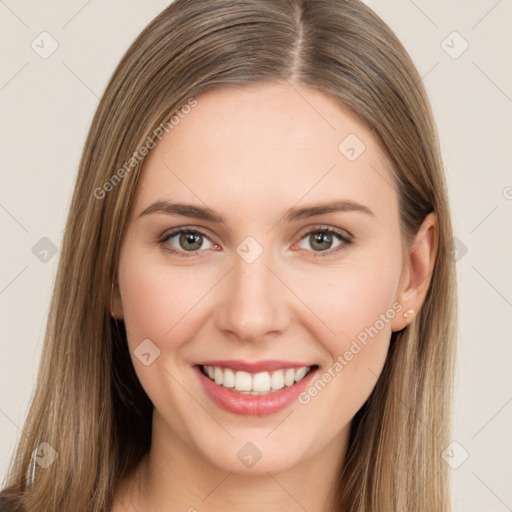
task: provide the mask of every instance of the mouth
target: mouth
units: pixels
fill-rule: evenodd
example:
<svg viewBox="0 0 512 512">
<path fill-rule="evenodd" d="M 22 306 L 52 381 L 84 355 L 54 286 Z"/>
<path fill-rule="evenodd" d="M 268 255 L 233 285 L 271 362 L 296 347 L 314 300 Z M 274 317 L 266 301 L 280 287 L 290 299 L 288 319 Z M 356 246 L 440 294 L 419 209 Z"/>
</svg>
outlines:
<svg viewBox="0 0 512 512">
<path fill-rule="evenodd" d="M 240 361 L 215 361 L 195 365 L 194 368 L 207 394 L 215 404 L 230 412 L 241 415 L 252 415 L 261 416 L 277 412 L 290 405 L 312 380 L 319 367 L 317 364 L 307 366 L 300 363 L 290 363 L 279 361 L 269 361 L 257 363 L 248 363 Z"/>
<path fill-rule="evenodd" d="M 198 365 L 202 372 L 207 377 L 217 385 L 238 393 L 259 396 L 274 393 L 286 387 L 290 387 L 301 381 L 311 370 L 316 368 L 317 365 L 278 369 L 273 371 L 264 371 L 256 373 L 252 373 L 240 370 L 236 371 L 230 368 L 223 368 L 218 366 L 202 365 Z"/>
</svg>

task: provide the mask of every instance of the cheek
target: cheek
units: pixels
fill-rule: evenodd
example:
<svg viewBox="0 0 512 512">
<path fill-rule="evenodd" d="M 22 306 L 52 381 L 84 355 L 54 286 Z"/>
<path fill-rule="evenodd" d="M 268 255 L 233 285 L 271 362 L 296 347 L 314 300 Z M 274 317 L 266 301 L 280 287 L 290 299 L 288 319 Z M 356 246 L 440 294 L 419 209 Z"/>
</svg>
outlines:
<svg viewBox="0 0 512 512">
<path fill-rule="evenodd" d="M 295 285 L 294 290 L 308 308 L 313 312 L 317 327 L 315 331 L 318 340 L 322 340 L 331 355 L 337 355 L 345 351 L 350 341 L 358 337 L 364 338 L 364 333 L 371 329 L 372 337 L 377 337 L 374 327 L 385 336 L 391 333 L 390 323 L 396 314 L 396 304 L 394 310 L 401 270 L 401 256 L 399 250 L 388 248 L 388 250 L 375 251 L 375 257 L 365 257 L 360 259 L 353 257 L 348 258 L 336 267 L 319 268 L 314 271 L 297 273 L 291 277 Z"/>
<path fill-rule="evenodd" d="M 371 393 L 386 360 L 392 331 L 391 323 L 403 308 L 395 301 L 401 269 L 401 252 L 388 245 L 387 250 L 376 251 L 373 257 L 359 260 L 347 258 L 346 264 L 318 272 L 306 278 L 295 278 L 295 283 L 301 283 L 298 295 L 307 298 L 305 302 L 309 309 L 315 313 L 314 317 L 310 314 L 309 328 L 328 355 L 313 388 L 305 393 L 304 404 L 321 392 L 323 398 L 315 401 L 319 405 L 325 401 L 345 405 L 338 409 L 334 416 L 338 415 L 338 424 L 343 424 L 351 418 L 363 404 Z M 318 409 L 317 414 L 322 415 L 322 411 Z"/>
<path fill-rule="evenodd" d="M 215 274 L 207 269 L 199 270 L 195 266 L 174 268 L 134 249 L 121 258 L 119 264 L 119 278 L 122 300 L 124 320 L 131 357 L 137 377 L 156 408 L 161 411 L 169 410 L 169 404 L 173 404 L 173 414 L 167 418 L 175 431 L 180 431 L 185 439 L 188 435 L 184 426 L 190 404 L 179 383 L 184 369 L 188 370 L 184 351 L 197 333 L 202 301 L 215 284 Z M 159 350 L 158 356 L 147 366 L 138 359 L 139 345 L 148 338 Z M 153 355 L 153 346 L 149 344 L 149 352 Z"/>
<path fill-rule="evenodd" d="M 194 316 L 194 311 L 199 309 L 201 300 L 215 284 L 213 273 L 206 270 L 199 271 L 193 266 L 174 269 L 167 265 L 135 255 L 120 261 L 119 274 L 124 318 L 130 345 L 146 338 L 153 339 L 160 345 L 165 343 L 166 348 L 177 348 L 181 341 L 187 339 L 187 328 L 192 332 L 193 326 L 191 320 Z M 179 331 L 180 335 L 175 334 Z"/>
</svg>

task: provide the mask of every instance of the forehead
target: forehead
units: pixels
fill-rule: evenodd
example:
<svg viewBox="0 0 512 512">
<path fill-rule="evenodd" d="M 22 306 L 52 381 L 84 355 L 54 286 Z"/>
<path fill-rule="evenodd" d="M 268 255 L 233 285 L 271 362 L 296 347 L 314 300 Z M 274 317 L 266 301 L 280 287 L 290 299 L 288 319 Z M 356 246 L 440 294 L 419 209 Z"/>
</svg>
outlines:
<svg viewBox="0 0 512 512">
<path fill-rule="evenodd" d="M 396 205 L 396 196 L 386 157 L 369 130 L 354 114 L 323 93 L 295 84 L 266 84 L 247 87 L 213 89 L 196 97 L 197 105 L 176 118 L 177 122 L 149 154 L 143 166 L 136 203 L 140 206 L 156 198 L 164 198 L 207 202 L 209 206 L 258 208 L 262 198 L 282 207 L 294 205 L 303 198 L 305 202 L 343 197 L 364 202 L 373 201 L 375 208 Z"/>
</svg>

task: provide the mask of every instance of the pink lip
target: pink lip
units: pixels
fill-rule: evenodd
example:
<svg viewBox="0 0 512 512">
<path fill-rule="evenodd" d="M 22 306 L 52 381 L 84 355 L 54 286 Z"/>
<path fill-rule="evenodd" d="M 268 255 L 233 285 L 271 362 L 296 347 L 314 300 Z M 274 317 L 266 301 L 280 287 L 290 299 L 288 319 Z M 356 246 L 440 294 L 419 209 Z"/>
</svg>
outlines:
<svg viewBox="0 0 512 512">
<path fill-rule="evenodd" d="M 270 371 L 282 369 L 306 367 L 312 366 L 314 364 L 308 364 L 296 362 L 277 360 L 266 360 L 251 362 L 240 360 L 212 360 L 198 363 L 196 364 L 203 366 L 211 366 L 231 369 L 235 371 L 245 371 L 251 373 L 256 373 L 266 371 Z"/>
<path fill-rule="evenodd" d="M 213 402 L 225 410 L 232 413 L 244 416 L 263 416 L 279 412 L 294 402 L 298 396 L 310 383 L 317 372 L 318 368 L 313 369 L 300 381 L 289 387 L 285 387 L 280 390 L 264 395 L 247 395 L 235 392 L 217 384 L 203 374 L 200 366 L 193 366 L 194 370 L 198 376 L 202 386 Z M 212 366 L 221 366 L 217 360 L 217 364 Z"/>
</svg>

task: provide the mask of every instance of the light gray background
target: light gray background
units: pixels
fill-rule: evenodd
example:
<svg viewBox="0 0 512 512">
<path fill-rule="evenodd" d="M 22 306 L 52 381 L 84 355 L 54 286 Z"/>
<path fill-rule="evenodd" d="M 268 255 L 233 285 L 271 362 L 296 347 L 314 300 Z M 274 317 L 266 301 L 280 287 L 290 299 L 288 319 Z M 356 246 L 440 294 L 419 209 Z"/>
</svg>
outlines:
<svg viewBox="0 0 512 512">
<path fill-rule="evenodd" d="M 458 442 L 445 452 L 446 460 L 457 469 L 451 469 L 455 512 L 503 512 L 512 508 L 512 378 L 511 374 L 512 280 L 512 180 L 510 147 L 512 143 L 512 71 L 510 67 L 512 42 L 512 0 L 473 0 L 465 2 L 438 0 L 368 0 L 368 4 L 393 28 L 414 59 L 430 95 L 440 133 L 457 238 L 460 303 L 459 347 L 452 440 Z M 0 301 L 1 354 L 0 371 L 0 479 L 4 477 L 10 455 L 21 430 L 35 382 L 49 302 L 59 254 L 33 254 L 32 247 L 45 236 L 59 249 L 83 143 L 99 98 L 120 57 L 141 29 L 168 4 L 168 0 L 47 0 L 0 0 L 0 116 L 0 222 L 1 230 Z M 45 60 L 30 46 L 34 40 L 39 52 L 50 49 L 50 40 L 39 34 L 47 30 L 60 46 Z M 454 59 L 467 41 L 469 49 Z"/>
</svg>

